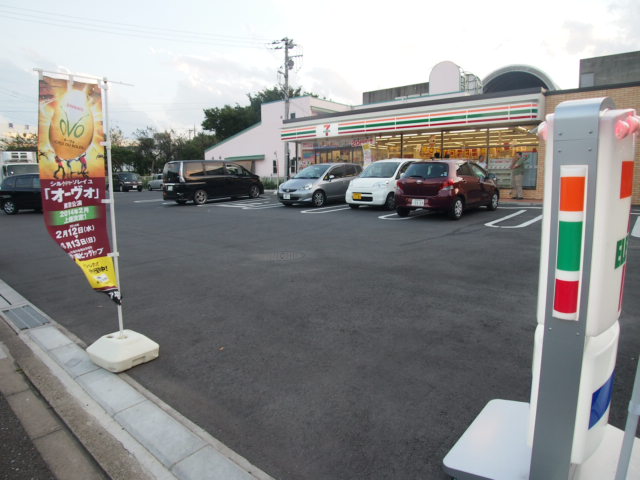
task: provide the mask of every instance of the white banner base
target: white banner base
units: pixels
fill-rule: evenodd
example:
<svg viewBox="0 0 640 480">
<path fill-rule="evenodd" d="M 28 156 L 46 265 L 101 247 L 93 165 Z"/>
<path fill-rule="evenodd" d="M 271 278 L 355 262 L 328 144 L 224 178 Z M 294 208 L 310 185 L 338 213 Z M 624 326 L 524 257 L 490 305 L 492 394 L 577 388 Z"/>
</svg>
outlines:
<svg viewBox="0 0 640 480">
<path fill-rule="evenodd" d="M 151 361 L 158 357 L 159 353 L 159 345 L 145 336 L 130 330 L 124 329 L 121 333 L 117 332 L 103 336 L 89 346 L 86 350 L 91 360 L 97 365 L 111 372 L 118 373 L 131 368 L 137 365 Z"/>
</svg>

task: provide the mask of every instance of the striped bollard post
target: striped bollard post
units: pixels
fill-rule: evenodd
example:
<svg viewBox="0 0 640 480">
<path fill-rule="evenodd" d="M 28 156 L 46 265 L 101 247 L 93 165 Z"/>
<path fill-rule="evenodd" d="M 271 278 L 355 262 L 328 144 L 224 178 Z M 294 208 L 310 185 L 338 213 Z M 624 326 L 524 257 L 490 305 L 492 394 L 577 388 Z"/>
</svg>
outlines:
<svg viewBox="0 0 640 480">
<path fill-rule="evenodd" d="M 547 137 L 545 168 L 545 199 L 542 232 L 537 329 L 535 339 L 528 443 L 532 448 L 530 480 L 561 480 L 586 478 L 580 468 L 601 446 L 608 420 L 620 327 L 618 319 L 621 314 L 628 243 L 633 171 L 634 139 L 626 125 L 637 118 L 633 110 L 615 110 L 612 100 L 604 98 L 563 102 L 540 128 Z"/>
</svg>

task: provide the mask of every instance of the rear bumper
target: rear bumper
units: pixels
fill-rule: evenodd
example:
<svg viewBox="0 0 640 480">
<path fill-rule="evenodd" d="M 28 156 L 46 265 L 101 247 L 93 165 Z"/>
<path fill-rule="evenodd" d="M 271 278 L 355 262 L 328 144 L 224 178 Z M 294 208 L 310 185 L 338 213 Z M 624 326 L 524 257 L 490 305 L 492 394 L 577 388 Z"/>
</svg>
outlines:
<svg viewBox="0 0 640 480">
<path fill-rule="evenodd" d="M 411 209 L 416 209 L 420 208 L 436 210 L 446 210 L 450 208 L 453 202 L 455 196 L 449 191 L 433 196 L 423 196 L 407 195 L 396 192 L 395 197 L 396 207 L 403 207 Z M 422 201 L 423 205 L 419 205 Z"/>
<path fill-rule="evenodd" d="M 193 191 L 184 188 L 180 185 L 174 184 L 164 184 L 162 188 L 163 200 L 193 200 Z"/>
</svg>

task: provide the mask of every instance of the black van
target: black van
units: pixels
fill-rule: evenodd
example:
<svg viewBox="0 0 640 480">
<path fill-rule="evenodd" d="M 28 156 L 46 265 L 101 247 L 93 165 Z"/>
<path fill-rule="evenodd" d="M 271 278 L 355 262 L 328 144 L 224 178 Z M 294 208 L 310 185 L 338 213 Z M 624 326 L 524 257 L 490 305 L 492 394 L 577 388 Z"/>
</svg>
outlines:
<svg viewBox="0 0 640 480">
<path fill-rule="evenodd" d="M 180 160 L 166 163 L 163 170 L 163 200 L 174 200 L 181 205 L 191 200 L 197 205 L 202 205 L 210 198 L 249 196 L 251 198 L 257 197 L 264 192 L 264 187 L 258 176 L 250 172 L 240 165 L 219 161 L 195 160 Z"/>
<path fill-rule="evenodd" d="M 112 174 L 113 182 L 113 191 L 127 192 L 130 190 L 136 190 L 140 193 L 142 191 L 143 181 L 139 174 L 132 172 L 117 172 Z"/>
</svg>

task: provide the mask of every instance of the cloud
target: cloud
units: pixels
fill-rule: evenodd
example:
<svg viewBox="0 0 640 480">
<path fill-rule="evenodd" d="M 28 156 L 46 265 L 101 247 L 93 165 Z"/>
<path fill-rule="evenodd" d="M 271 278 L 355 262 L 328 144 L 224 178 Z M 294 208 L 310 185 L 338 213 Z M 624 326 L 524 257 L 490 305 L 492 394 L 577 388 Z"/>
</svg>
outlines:
<svg viewBox="0 0 640 480">
<path fill-rule="evenodd" d="M 562 27 L 567 39 L 565 45 L 567 53 L 584 57 L 607 55 L 626 52 L 636 50 L 640 44 L 640 3 L 636 1 L 619 0 L 610 3 L 606 10 L 607 17 L 589 23 L 573 20 L 565 21 Z"/>
<path fill-rule="evenodd" d="M 361 103 L 361 91 L 357 89 L 339 73 L 329 68 L 321 67 L 311 69 L 301 78 L 303 89 L 311 93 L 319 95 L 322 98 L 336 102 L 351 105 L 355 105 Z"/>
<path fill-rule="evenodd" d="M 3 111 L 0 120 L 0 136 L 29 125 L 29 131 L 35 132 L 37 128 L 37 88 L 37 74 L 31 70 L 25 69 L 6 59 L 0 59 L 0 72 L 2 72 L 2 82 L 0 86 L 0 99 Z M 9 129 L 9 123 L 14 125 L 14 129 Z"/>
</svg>

